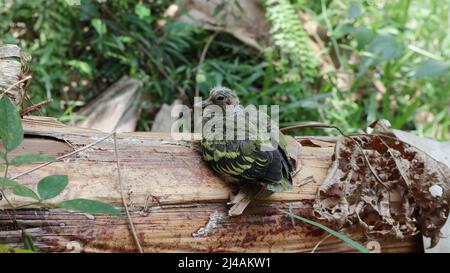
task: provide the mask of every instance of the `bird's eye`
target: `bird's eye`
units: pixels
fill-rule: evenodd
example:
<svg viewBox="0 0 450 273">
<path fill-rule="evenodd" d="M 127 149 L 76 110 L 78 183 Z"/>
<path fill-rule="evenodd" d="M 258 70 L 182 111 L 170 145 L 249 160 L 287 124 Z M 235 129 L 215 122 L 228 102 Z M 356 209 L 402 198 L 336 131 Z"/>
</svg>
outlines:
<svg viewBox="0 0 450 273">
<path fill-rule="evenodd" d="M 216 100 L 221 101 L 223 101 L 225 97 L 221 95 L 220 95 L 216 97 Z"/>
</svg>

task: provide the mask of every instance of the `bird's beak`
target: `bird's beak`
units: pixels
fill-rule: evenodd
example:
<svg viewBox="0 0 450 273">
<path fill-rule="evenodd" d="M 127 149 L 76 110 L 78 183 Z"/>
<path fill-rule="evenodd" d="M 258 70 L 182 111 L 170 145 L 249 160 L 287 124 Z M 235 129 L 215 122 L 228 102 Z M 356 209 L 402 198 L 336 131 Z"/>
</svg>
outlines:
<svg viewBox="0 0 450 273">
<path fill-rule="evenodd" d="M 194 107 L 201 107 L 203 109 L 208 106 L 212 104 L 212 103 L 209 98 L 207 99 L 202 101 L 195 104 L 194 103 Z"/>
</svg>

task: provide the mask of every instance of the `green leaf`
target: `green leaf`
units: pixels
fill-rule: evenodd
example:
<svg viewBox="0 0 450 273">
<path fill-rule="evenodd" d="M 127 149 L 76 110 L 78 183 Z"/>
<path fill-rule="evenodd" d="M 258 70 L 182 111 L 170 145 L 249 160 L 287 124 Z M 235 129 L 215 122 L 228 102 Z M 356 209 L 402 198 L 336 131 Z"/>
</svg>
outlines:
<svg viewBox="0 0 450 273">
<path fill-rule="evenodd" d="M 99 19 L 93 19 L 91 22 L 92 25 L 99 35 L 101 36 L 107 33 L 107 28 L 105 24 Z"/>
<path fill-rule="evenodd" d="M 13 192 L 16 195 L 24 197 L 29 197 L 34 199 L 39 200 L 39 198 L 35 192 L 27 187 L 16 182 L 15 181 L 3 178 L 0 178 L 0 186 L 4 186 L 10 188 Z"/>
<path fill-rule="evenodd" d="M 296 219 L 300 220 L 317 227 L 322 229 L 327 232 L 340 239 L 352 247 L 363 253 L 369 253 L 371 252 L 358 243 L 352 240 L 346 236 L 331 229 L 321 224 L 303 217 L 299 216 L 288 211 L 278 209 L 282 212 Z"/>
<path fill-rule="evenodd" d="M 19 166 L 21 165 L 34 163 L 41 162 L 53 162 L 57 159 L 51 156 L 50 156 L 35 154 L 29 154 L 27 155 L 21 155 L 14 158 L 10 161 L 10 164 L 14 166 Z"/>
<path fill-rule="evenodd" d="M 32 236 L 30 236 L 24 232 L 22 232 L 22 237 L 21 239 L 24 245 L 24 247 L 25 249 L 33 252 L 37 252 L 37 248 L 35 246 L 31 237 Z"/>
<path fill-rule="evenodd" d="M 206 82 L 207 79 L 205 74 L 201 71 L 199 71 L 196 75 L 196 81 L 197 83 L 201 83 Z"/>
<path fill-rule="evenodd" d="M 4 164 L 0 164 L 0 173 L 4 172 L 6 169 L 6 165 Z"/>
<path fill-rule="evenodd" d="M 417 110 L 420 100 L 417 97 L 416 99 L 409 104 L 408 104 L 406 108 L 402 108 L 403 112 L 400 116 L 396 116 L 396 117 L 392 122 L 392 128 L 398 129 L 402 129 L 401 128 L 408 120 L 409 119 L 414 116 L 414 114 Z"/>
<path fill-rule="evenodd" d="M 34 252 L 28 249 L 16 248 L 11 247 L 7 245 L 1 244 L 0 247 L 0 253 L 34 253 Z"/>
<path fill-rule="evenodd" d="M 150 17 L 151 12 L 150 11 L 146 6 L 141 3 L 138 3 L 135 7 L 134 11 L 137 16 L 141 19 L 146 19 L 144 18 Z"/>
<path fill-rule="evenodd" d="M 379 59 L 387 61 L 398 58 L 402 55 L 404 49 L 404 45 L 399 41 L 390 35 L 384 34 L 378 34 L 372 41 L 369 46 L 369 52 L 373 53 Z"/>
<path fill-rule="evenodd" d="M 89 76 L 92 76 L 92 67 L 87 63 L 82 61 L 76 60 L 71 60 L 66 63 L 76 69 L 81 73 L 85 74 Z"/>
<path fill-rule="evenodd" d="M 61 202 L 57 204 L 58 207 L 70 210 L 88 213 L 93 214 L 105 214 L 115 216 L 121 219 L 125 219 L 118 210 L 114 207 L 108 204 L 99 201 L 86 199 L 71 199 L 73 200 L 68 200 Z"/>
<path fill-rule="evenodd" d="M 37 188 L 38 193 L 42 200 L 45 200 L 53 198 L 60 194 L 66 187 L 68 184 L 68 177 L 65 175 L 51 175 L 46 177 L 39 181 Z"/>
<path fill-rule="evenodd" d="M 355 19 L 360 16 L 364 13 L 364 9 L 361 4 L 361 3 L 353 1 L 351 3 L 350 1 L 350 6 L 348 10 L 348 18 L 351 19 Z"/>
<path fill-rule="evenodd" d="M 347 24 L 339 24 L 333 31 L 333 32 L 332 36 L 336 39 L 338 39 L 347 35 L 353 32 L 356 28 L 350 24 L 346 23 Z"/>
<path fill-rule="evenodd" d="M 0 138 L 2 139 L 4 147 L 6 147 L 7 151 L 11 151 L 15 149 L 23 140 L 23 130 L 20 116 L 11 102 L 7 96 L 4 94 L 0 100 Z"/>
<path fill-rule="evenodd" d="M 366 104 L 365 108 L 367 116 L 366 120 L 368 124 L 369 124 L 376 120 L 377 107 L 376 94 L 377 93 L 372 93 L 369 98 L 369 99 Z"/>
<path fill-rule="evenodd" d="M 450 72 L 450 63 L 434 60 L 428 60 L 418 67 L 416 71 L 414 72 L 412 76 L 417 78 L 429 76 L 436 76 L 444 74 Z"/>
<path fill-rule="evenodd" d="M 0 159 L 4 160 L 6 163 L 6 154 L 2 151 L 0 151 Z"/>
<path fill-rule="evenodd" d="M 370 43 L 374 37 L 375 35 L 374 31 L 370 29 L 362 27 L 356 27 L 354 30 L 357 43 L 358 46 L 356 47 L 360 50 L 361 50 L 366 47 L 366 45 Z"/>
</svg>

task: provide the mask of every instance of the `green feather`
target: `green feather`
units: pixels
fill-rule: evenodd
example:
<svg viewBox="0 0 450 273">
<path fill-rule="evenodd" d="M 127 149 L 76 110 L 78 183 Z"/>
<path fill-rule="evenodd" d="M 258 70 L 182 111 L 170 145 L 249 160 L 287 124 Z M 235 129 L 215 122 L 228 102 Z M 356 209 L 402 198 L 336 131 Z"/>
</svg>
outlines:
<svg viewBox="0 0 450 273">
<path fill-rule="evenodd" d="M 255 126 L 257 121 L 243 117 L 239 111 L 235 111 L 225 117 L 217 116 L 209 117 L 206 121 L 217 118 L 225 124 L 226 120 L 240 120 L 244 119 L 246 123 L 245 131 L 247 139 L 243 140 L 211 140 L 209 137 L 211 133 L 204 134 L 201 145 L 203 150 L 203 159 L 208 162 L 213 170 L 227 182 L 254 183 L 263 185 L 268 191 L 277 192 L 287 190 L 292 186 L 292 178 L 290 173 L 292 170 L 287 154 L 287 142 L 283 135 L 279 131 L 274 133 L 279 134 L 278 148 L 270 151 L 263 150 L 263 143 L 255 138 L 254 131 L 249 130 L 250 126 Z M 236 96 L 227 89 L 218 93 L 218 91 L 212 92 L 210 96 L 214 96 L 218 94 L 225 96 L 230 95 L 231 97 Z M 214 98 L 210 97 L 207 101 L 215 102 Z M 237 126 L 235 126 L 235 137 L 237 134 Z M 271 139 L 275 139 L 274 134 Z M 205 118 L 202 123 L 205 124 Z"/>
</svg>

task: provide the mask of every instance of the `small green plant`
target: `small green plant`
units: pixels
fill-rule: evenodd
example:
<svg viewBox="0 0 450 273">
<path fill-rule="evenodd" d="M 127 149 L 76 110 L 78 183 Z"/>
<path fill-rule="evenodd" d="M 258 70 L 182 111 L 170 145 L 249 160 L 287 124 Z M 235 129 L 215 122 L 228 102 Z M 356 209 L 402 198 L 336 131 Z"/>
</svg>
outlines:
<svg viewBox="0 0 450 273">
<path fill-rule="evenodd" d="M 36 190 L 30 188 L 17 182 L 13 179 L 8 178 L 8 170 L 10 166 L 18 166 L 33 163 L 56 161 L 56 158 L 50 156 L 35 154 L 20 155 L 13 158 L 9 158 L 9 154 L 17 148 L 23 142 L 23 129 L 20 117 L 18 112 L 7 96 L 3 95 L 0 99 L 0 138 L 2 142 L 4 150 L 0 150 L 0 168 L 4 173 L 3 177 L 0 177 L 0 202 L 3 198 L 7 203 L 8 207 L 12 212 L 12 220 L 14 225 L 22 230 L 22 240 L 25 250 L 21 249 L 13 249 L 7 246 L 0 245 L 0 252 L 16 252 L 37 251 L 31 238 L 16 220 L 16 210 L 32 206 L 43 208 L 62 208 L 68 210 L 88 213 L 93 214 L 105 214 L 115 216 L 121 219 L 125 219 L 117 209 L 110 205 L 96 200 L 80 199 L 73 199 L 55 203 L 49 201 L 62 193 L 69 183 L 68 176 L 57 174 L 48 176 L 43 178 L 38 182 Z M 5 189 L 9 189 L 12 194 L 29 199 L 28 203 L 17 205 L 12 202 L 6 193 Z"/>
<path fill-rule="evenodd" d="M 302 221 L 319 228 L 340 239 L 346 243 L 350 246 L 363 253 L 369 253 L 371 252 L 358 243 L 352 240 L 346 236 L 327 227 L 321 224 L 306 218 L 299 216 L 288 211 L 283 210 L 279 210 L 282 212 L 294 218 Z"/>
<path fill-rule="evenodd" d="M 311 83 L 318 74 L 316 59 L 309 45 L 309 38 L 301 23 L 293 5 L 287 0 L 266 0 L 267 17 L 272 24 L 270 32 L 274 43 L 280 52 L 280 57 L 276 64 L 277 69 L 284 74 L 284 81 L 298 81 L 302 80 Z"/>
</svg>

